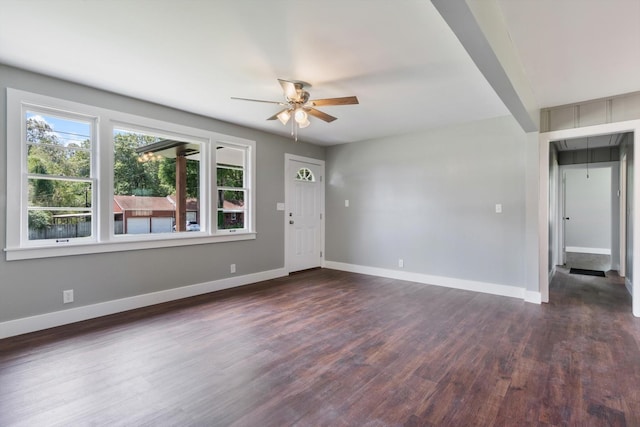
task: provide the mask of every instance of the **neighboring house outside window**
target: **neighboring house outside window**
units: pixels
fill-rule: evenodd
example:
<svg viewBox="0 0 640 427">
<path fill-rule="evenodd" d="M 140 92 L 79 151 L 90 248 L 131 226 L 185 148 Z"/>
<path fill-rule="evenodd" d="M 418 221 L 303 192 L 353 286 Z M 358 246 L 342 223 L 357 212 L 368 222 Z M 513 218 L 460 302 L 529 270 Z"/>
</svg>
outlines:
<svg viewBox="0 0 640 427">
<path fill-rule="evenodd" d="M 16 90 L 7 89 L 7 180 L 9 184 L 7 194 L 7 260 L 182 245 L 255 238 L 255 219 L 253 215 L 255 142 L 217 133 Z"/>
<path fill-rule="evenodd" d="M 114 203 L 113 207 L 114 217 L 114 234 L 140 234 L 176 232 L 175 212 L 176 208 L 175 195 L 163 197 L 114 195 Z M 187 231 L 195 231 L 195 225 L 199 225 L 199 203 L 197 199 L 186 199 Z"/>
</svg>

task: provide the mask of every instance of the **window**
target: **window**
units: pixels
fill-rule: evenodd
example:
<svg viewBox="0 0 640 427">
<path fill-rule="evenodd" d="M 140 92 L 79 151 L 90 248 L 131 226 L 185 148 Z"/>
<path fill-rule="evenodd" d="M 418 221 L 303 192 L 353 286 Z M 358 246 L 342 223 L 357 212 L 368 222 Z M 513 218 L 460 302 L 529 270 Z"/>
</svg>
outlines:
<svg viewBox="0 0 640 427">
<path fill-rule="evenodd" d="M 115 128 L 113 134 L 114 165 L 113 170 L 113 192 L 114 196 L 113 211 L 113 234 L 136 234 L 167 233 L 191 231 L 200 231 L 198 219 L 201 210 L 200 197 L 200 155 L 202 150 L 201 143 L 173 137 L 169 138 L 147 133 L 143 131 Z"/>
<path fill-rule="evenodd" d="M 15 90 L 7 89 L 7 182 L 12 183 L 7 190 L 7 260 L 197 244 L 255 238 L 255 220 L 252 214 L 255 182 L 253 171 L 255 160 L 255 142 L 231 136 Z"/>
<path fill-rule="evenodd" d="M 296 176 L 296 180 L 312 182 L 316 181 L 312 171 L 310 169 L 306 168 L 300 168 L 297 173 Z"/>
<path fill-rule="evenodd" d="M 54 240 L 58 242 L 92 237 L 94 233 L 92 226 L 94 177 L 92 173 L 93 121 L 66 114 L 53 114 L 44 109 L 31 108 L 25 109 L 21 121 L 25 128 L 23 144 L 26 157 L 22 162 L 26 167 L 26 184 L 28 195 L 26 205 L 27 227 L 28 231 L 25 239 L 31 241 L 41 241 Z"/>
<path fill-rule="evenodd" d="M 243 148 L 226 145 L 218 145 L 216 152 L 217 185 L 218 189 L 217 202 L 217 225 L 219 230 L 227 230 L 231 232 L 245 228 L 245 217 L 247 194 L 249 189 L 246 183 L 246 152 Z"/>
</svg>

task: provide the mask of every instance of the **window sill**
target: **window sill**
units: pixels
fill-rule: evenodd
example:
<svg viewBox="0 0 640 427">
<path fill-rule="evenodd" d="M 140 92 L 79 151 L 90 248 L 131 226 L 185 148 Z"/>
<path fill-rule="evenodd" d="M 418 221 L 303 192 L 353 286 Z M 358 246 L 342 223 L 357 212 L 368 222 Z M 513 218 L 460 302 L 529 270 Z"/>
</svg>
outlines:
<svg viewBox="0 0 640 427">
<path fill-rule="evenodd" d="M 167 239 L 159 239 L 140 241 L 116 241 L 96 243 L 71 243 L 54 246 L 40 247 L 10 248 L 5 248 L 6 257 L 6 261 L 33 259 L 80 255 L 102 253 L 117 252 L 148 249 L 175 247 L 226 242 L 233 241 L 252 240 L 256 238 L 256 232 L 244 232 L 235 234 L 223 234 L 212 236 L 198 236 Z"/>
</svg>

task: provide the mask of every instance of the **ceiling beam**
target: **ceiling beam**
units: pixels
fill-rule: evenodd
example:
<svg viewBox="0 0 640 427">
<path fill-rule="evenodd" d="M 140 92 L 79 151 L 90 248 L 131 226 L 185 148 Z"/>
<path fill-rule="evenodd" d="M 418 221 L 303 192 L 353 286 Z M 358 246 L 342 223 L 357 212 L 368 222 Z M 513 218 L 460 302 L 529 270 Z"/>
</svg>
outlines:
<svg viewBox="0 0 640 427">
<path fill-rule="evenodd" d="M 517 55 L 515 49 L 511 43 L 498 4 L 493 0 L 430 0 L 457 37 L 476 65 L 525 132 L 535 132 L 539 130 L 540 111 Z"/>
</svg>

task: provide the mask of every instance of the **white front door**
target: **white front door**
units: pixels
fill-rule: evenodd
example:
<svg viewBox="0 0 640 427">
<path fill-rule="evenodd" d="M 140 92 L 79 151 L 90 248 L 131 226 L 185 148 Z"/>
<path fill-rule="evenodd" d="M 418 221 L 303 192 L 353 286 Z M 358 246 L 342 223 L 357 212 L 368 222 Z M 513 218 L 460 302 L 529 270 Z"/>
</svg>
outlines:
<svg viewBox="0 0 640 427">
<path fill-rule="evenodd" d="M 323 179 L 324 169 L 324 162 L 316 160 L 287 155 L 286 160 L 286 196 L 285 209 L 286 265 L 289 272 L 302 270 L 321 266 L 323 253 L 323 235 L 324 185 Z"/>
</svg>

